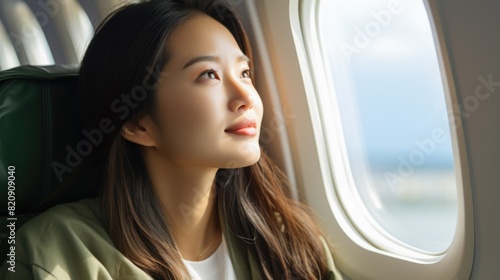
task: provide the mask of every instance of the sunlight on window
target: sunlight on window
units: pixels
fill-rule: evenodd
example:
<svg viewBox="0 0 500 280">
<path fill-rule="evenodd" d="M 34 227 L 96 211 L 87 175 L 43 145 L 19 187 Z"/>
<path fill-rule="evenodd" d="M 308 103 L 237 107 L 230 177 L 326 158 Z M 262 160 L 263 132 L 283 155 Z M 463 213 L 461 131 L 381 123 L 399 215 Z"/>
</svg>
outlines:
<svg viewBox="0 0 500 280">
<path fill-rule="evenodd" d="M 353 190 L 360 198 L 358 207 L 364 207 L 374 221 L 389 234 L 413 248 L 435 253 L 444 251 L 451 243 L 455 230 L 457 216 L 456 187 L 449 123 L 443 88 L 435 46 L 426 9 L 421 1 L 342 0 L 338 1 L 322 1 L 319 9 L 320 35 L 330 69 L 338 106 L 344 135 L 345 148 L 354 184 Z M 336 186 L 342 188 L 351 186 Z"/>
</svg>

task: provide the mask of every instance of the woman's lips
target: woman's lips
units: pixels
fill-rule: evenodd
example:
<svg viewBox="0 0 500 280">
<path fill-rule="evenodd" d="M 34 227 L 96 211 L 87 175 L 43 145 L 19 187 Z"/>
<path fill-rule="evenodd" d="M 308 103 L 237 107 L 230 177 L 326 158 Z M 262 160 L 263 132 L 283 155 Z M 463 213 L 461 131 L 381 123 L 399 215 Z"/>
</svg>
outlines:
<svg viewBox="0 0 500 280">
<path fill-rule="evenodd" d="M 239 122 L 224 130 L 227 134 L 228 133 L 245 136 L 254 136 L 257 134 L 256 121 L 255 119 L 246 119 L 244 120 Z"/>
</svg>

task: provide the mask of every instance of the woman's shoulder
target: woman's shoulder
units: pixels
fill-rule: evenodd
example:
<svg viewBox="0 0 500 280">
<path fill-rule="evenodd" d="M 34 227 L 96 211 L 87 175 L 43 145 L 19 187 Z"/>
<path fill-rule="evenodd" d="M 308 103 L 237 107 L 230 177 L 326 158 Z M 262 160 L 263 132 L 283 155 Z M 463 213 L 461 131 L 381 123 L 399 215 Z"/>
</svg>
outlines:
<svg viewBox="0 0 500 280">
<path fill-rule="evenodd" d="M 81 224 L 103 225 L 100 203 L 100 198 L 91 198 L 69 203 L 60 204 L 52 207 L 31 219 L 22 226 L 19 230 L 34 229 L 41 225 L 45 230 L 50 230 L 52 226 L 59 224 L 62 226 L 74 225 L 74 223 Z"/>
<path fill-rule="evenodd" d="M 77 245 L 86 246 L 92 236 L 92 243 L 96 240 L 104 241 L 110 243 L 108 236 L 105 229 L 100 207 L 100 198 L 95 198 L 91 199 L 86 199 L 75 202 L 57 205 L 39 214 L 28 221 L 16 231 L 17 246 L 22 247 L 29 244 L 30 248 L 42 250 L 49 248 L 54 251 L 66 249 L 62 245 L 73 247 Z"/>
<path fill-rule="evenodd" d="M 50 233 L 54 234 L 65 233 L 60 229 L 66 229 L 72 231 L 79 231 L 83 230 L 98 231 L 101 229 L 105 232 L 104 227 L 104 222 L 102 218 L 100 203 L 100 198 L 93 198 L 91 199 L 84 199 L 79 201 L 57 205 L 34 217 L 24 224 L 19 230 L 17 234 L 37 237 L 41 237 L 41 233 Z"/>
<path fill-rule="evenodd" d="M 16 260 L 18 268 L 27 271 L 34 276 L 50 275 L 57 279 L 146 279 L 150 279 L 145 273 L 134 265 L 116 249 L 106 231 L 102 217 L 99 197 L 55 206 L 26 222 L 16 233 Z"/>
</svg>

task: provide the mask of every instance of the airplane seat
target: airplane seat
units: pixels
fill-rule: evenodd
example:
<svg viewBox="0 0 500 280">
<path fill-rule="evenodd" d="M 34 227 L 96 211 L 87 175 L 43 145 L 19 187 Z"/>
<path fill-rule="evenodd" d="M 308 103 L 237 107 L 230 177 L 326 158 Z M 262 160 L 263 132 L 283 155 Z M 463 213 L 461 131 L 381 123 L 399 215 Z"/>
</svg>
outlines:
<svg viewBox="0 0 500 280">
<path fill-rule="evenodd" d="M 91 185 L 93 173 L 81 162 L 92 151 L 87 144 L 88 140 L 83 134 L 76 94 L 78 71 L 77 66 L 30 66 L 26 65 L 0 72 L 0 185 L 1 195 L 4 199 L 0 208 L 1 219 L 0 226 L 0 260 L 3 262 L 9 252 L 9 237 L 14 234 L 7 225 L 14 222 L 16 230 L 25 222 L 42 211 L 57 204 L 98 196 L 98 186 Z"/>
<path fill-rule="evenodd" d="M 53 6 L 47 6 L 44 1 L 30 0 L 1 0 L 0 5 L 0 71 L 0 87 L 0 189 L 4 207 L 0 207 L 0 260 L 2 264 L 9 253 L 10 247 L 9 238 L 16 236 L 7 225 L 14 223 L 16 230 L 33 217 L 55 205 L 97 196 L 99 186 L 94 184 L 99 175 L 94 172 L 94 167 L 84 163 L 87 153 L 91 153 L 86 145 L 90 140 L 84 136 L 77 102 L 76 91 L 78 76 L 78 65 L 94 30 L 85 9 L 92 9 L 92 5 L 83 7 L 77 0 L 52 1 Z M 95 1 L 94 5 L 102 12 L 104 8 L 111 9 L 113 4 L 124 4 L 121 0 L 110 0 L 108 1 Z"/>
</svg>

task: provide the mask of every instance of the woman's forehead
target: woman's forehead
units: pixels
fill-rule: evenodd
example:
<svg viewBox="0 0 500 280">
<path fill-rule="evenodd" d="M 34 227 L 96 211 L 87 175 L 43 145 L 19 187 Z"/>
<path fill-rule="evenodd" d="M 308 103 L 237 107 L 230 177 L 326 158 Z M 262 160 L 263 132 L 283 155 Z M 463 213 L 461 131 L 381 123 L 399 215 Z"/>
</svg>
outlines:
<svg viewBox="0 0 500 280">
<path fill-rule="evenodd" d="M 179 65 L 197 56 L 212 55 L 222 59 L 232 57 L 240 57 L 242 52 L 235 38 L 227 28 L 219 22 L 208 16 L 203 14 L 197 14 L 186 21 L 177 28 L 169 39 L 166 45 L 167 50 L 171 59 L 172 64 Z"/>
</svg>

